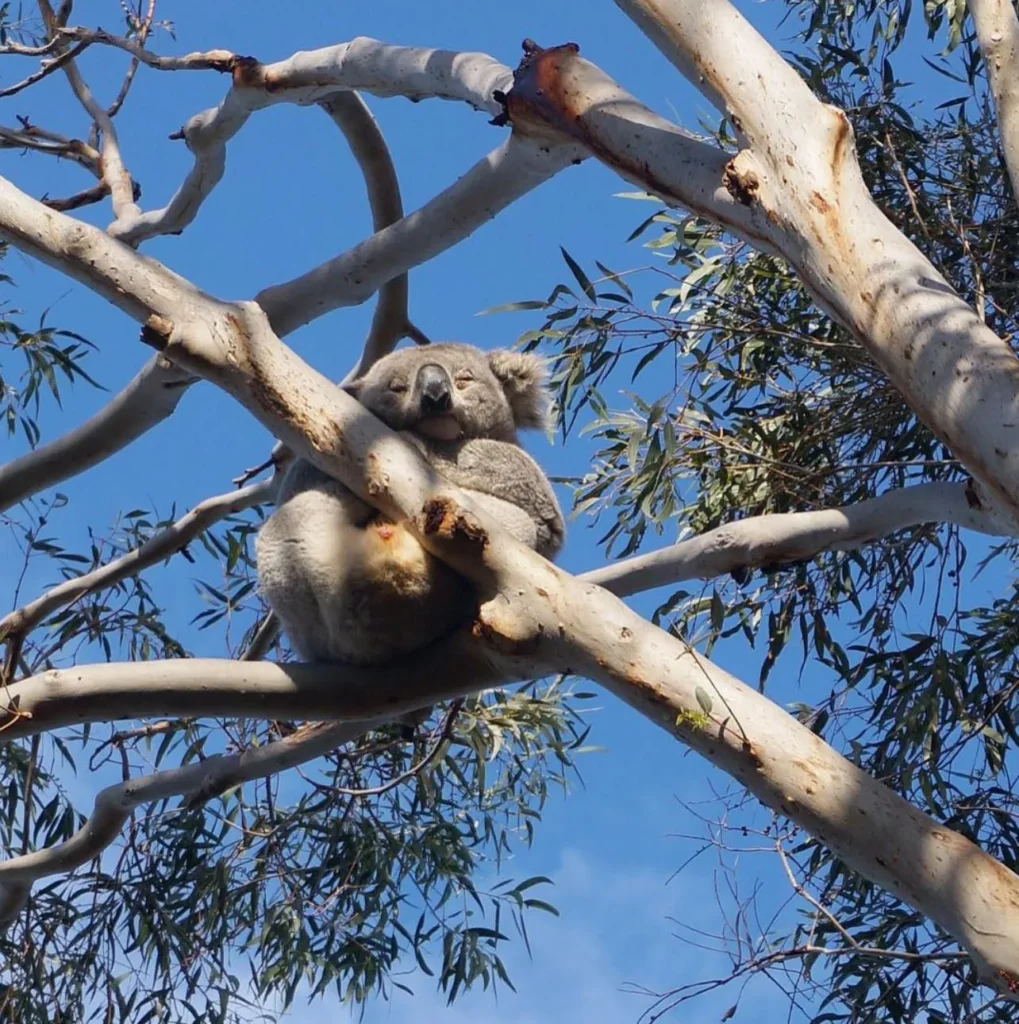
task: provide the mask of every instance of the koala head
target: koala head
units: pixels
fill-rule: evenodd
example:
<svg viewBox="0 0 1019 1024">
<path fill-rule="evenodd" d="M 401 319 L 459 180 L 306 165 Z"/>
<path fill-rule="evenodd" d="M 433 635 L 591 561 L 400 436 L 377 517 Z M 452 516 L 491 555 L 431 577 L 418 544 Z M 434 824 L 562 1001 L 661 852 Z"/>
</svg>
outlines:
<svg viewBox="0 0 1019 1024">
<path fill-rule="evenodd" d="M 399 350 L 378 360 L 365 375 L 349 386 L 348 391 L 392 429 L 411 431 L 432 440 L 451 441 L 474 436 L 514 442 L 517 428 L 543 427 L 548 412 L 544 362 L 539 356 L 507 350 L 485 352 L 468 344 L 442 343 Z"/>
</svg>

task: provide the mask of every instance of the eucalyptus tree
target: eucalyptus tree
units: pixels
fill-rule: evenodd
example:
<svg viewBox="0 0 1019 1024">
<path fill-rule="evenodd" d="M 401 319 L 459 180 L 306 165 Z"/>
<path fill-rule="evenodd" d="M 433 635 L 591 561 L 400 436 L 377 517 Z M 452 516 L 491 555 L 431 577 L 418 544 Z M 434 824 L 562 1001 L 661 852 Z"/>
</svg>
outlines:
<svg viewBox="0 0 1019 1024">
<path fill-rule="evenodd" d="M 291 999 L 301 979 L 362 1001 L 409 951 L 426 970 L 433 941 L 447 993 L 503 979 L 501 916 L 544 908 L 532 878 L 480 893 L 471 872 L 530 823 L 582 737 L 561 680 L 592 679 L 723 770 L 780 819 L 777 849 L 810 920 L 782 941 L 756 945 L 733 974 L 799 963 L 831 992 L 817 1019 L 965 1019 L 978 1004 L 1006 1020 L 1019 985 L 1019 897 L 1007 780 L 1012 660 L 1010 596 L 991 609 L 964 609 L 958 592 L 966 529 L 1001 538 L 995 557 L 1009 558 L 1019 522 L 1019 365 L 1009 345 L 1015 210 L 1007 169 L 1019 166 L 1015 71 L 1019 24 L 1010 5 L 978 3 L 926 9 L 934 34 L 947 26 L 966 97 L 920 120 L 898 105 L 893 59 L 909 25 L 909 7 L 794 5 L 808 16 L 804 48 L 787 63 L 727 0 L 616 0 L 619 7 L 724 116 L 713 136 L 696 137 L 652 112 L 568 44 L 544 49 L 528 41 L 515 72 L 492 58 L 353 39 L 269 64 L 221 50 L 165 57 L 152 49 L 153 7 L 131 13 L 124 36 L 71 23 L 71 5 L 39 2 L 40 25 L 8 24 L 0 50 L 38 63 L 9 93 L 63 74 L 91 126 L 84 141 L 23 121 L 0 132 L 0 144 L 76 159 L 96 183 L 73 197 L 39 200 L 0 179 L 0 237 L 107 299 L 137 324 L 152 354 L 132 383 L 91 420 L 0 469 L 0 495 L 26 548 L 62 561 L 65 579 L 0 620 L 7 649 L 2 730 L 9 783 L 0 882 L 7 962 L 6 1012 L 15 1019 L 178 1019 L 186 1005 L 209 1020 L 231 1019 L 246 997 L 230 958 L 245 950 L 257 990 Z M 626 277 L 571 261 L 571 281 L 543 304 L 549 319 L 528 337 L 554 350 L 564 431 L 588 407 L 601 447 L 592 469 L 576 478 L 577 508 L 614 516 L 604 540 L 621 558 L 573 578 L 501 533 L 462 493 L 431 476 L 417 454 L 280 341 L 309 321 L 380 295 L 357 372 L 405 338 L 427 343 L 408 315 L 407 274 L 558 173 L 592 156 L 674 212 L 655 212 L 668 281 L 650 311 L 635 305 Z M 262 660 L 278 641 L 272 616 L 258 618 L 227 659 L 194 658 L 161 619 L 144 571 L 199 542 L 222 565 L 230 586 L 212 588 L 206 626 L 255 604 L 247 541 L 293 453 L 309 459 L 388 515 L 408 522 L 425 547 L 474 583 L 480 602 L 474 622 L 416 658 L 369 669 Z M 229 140 L 262 108 L 283 103 L 320 106 L 345 136 L 364 171 L 375 233 L 354 247 L 243 302 L 223 302 L 137 250 L 152 238 L 186 230 L 222 177 Z M 173 414 L 181 393 L 201 378 L 228 394 L 279 439 L 269 462 L 172 522 L 128 512 L 116 545 L 66 552 L 44 534 L 53 498 L 33 498 L 95 464 Z M 506 131 L 501 145 L 418 211 L 404 217 L 391 160 L 361 94 L 459 100 L 487 113 Z M 140 67 L 152 72 L 229 74 L 225 98 L 180 129 L 194 166 L 166 207 L 145 210 L 116 136 L 115 116 Z M 6 337 L 30 358 L 25 383 L 7 390 L 8 425 L 38 439 L 32 412 L 40 388 L 83 373 L 84 339 L 10 322 Z M 791 715 L 761 692 L 797 627 L 807 658 L 838 677 L 831 693 Z M 124 780 L 102 791 L 84 822 L 62 792 L 55 756 L 120 759 Z M 671 388 L 617 413 L 599 390 L 610 371 L 666 364 Z M 930 636 L 902 639 L 895 615 L 932 558 L 943 570 Z M 708 660 L 718 636 L 767 634 L 759 687 L 746 685 Z M 75 61 L 87 47 L 128 53 L 129 73 L 109 107 L 98 103 Z M 649 623 L 621 598 L 695 578 L 716 581 L 708 593 L 678 590 Z M 416 746 L 400 744 L 394 717 L 446 700 Z M 67 215 L 80 205 L 110 199 L 114 218 L 105 232 Z M 280 773 L 309 763 L 306 791 L 281 802 Z M 829 621 L 853 609 L 862 641 L 847 648 Z M 657 528 L 679 522 L 683 540 L 635 555 Z M 134 771 L 140 746 L 154 746 L 154 772 Z M 146 982 L 121 975 L 125 958 L 148 966 Z M 413 924 L 402 907 L 410 892 L 425 909 Z M 474 906 L 454 914 L 450 897 L 467 892 Z"/>
</svg>

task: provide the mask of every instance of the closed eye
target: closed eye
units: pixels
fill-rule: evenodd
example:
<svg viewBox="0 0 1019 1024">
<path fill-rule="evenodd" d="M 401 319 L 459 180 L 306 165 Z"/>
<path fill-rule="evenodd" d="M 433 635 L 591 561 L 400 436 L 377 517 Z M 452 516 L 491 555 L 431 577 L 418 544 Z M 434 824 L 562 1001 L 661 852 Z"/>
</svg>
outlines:
<svg viewBox="0 0 1019 1024">
<path fill-rule="evenodd" d="M 455 381 L 455 385 L 458 390 L 462 390 L 474 382 L 475 378 L 471 375 L 467 373 L 457 374 Z"/>
<path fill-rule="evenodd" d="M 392 381 L 389 386 L 389 390 L 394 393 L 404 393 L 408 390 L 408 386 L 405 382 L 399 381 Z"/>
</svg>

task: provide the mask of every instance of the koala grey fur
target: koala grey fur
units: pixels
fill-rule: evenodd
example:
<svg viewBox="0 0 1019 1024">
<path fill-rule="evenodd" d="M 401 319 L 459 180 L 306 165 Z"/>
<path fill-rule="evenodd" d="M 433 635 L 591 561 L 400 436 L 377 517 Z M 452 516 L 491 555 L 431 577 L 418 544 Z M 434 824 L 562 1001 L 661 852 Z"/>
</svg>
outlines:
<svg viewBox="0 0 1019 1024">
<path fill-rule="evenodd" d="M 295 653 L 304 660 L 376 663 L 419 649 L 468 620 L 477 606 L 470 583 L 427 552 L 403 524 L 392 522 L 340 483 L 304 460 L 297 460 L 282 480 L 275 510 L 255 538 L 260 589 L 279 619 Z M 562 545 L 565 529 L 562 514 L 547 477 L 517 442 L 516 429 L 543 426 L 548 405 L 541 358 L 504 349 L 487 353 L 466 344 L 444 343 L 401 350 L 384 357 L 347 389 L 370 411 L 414 445 L 440 475 L 462 489 L 503 528 L 547 558 L 553 558 Z"/>
</svg>

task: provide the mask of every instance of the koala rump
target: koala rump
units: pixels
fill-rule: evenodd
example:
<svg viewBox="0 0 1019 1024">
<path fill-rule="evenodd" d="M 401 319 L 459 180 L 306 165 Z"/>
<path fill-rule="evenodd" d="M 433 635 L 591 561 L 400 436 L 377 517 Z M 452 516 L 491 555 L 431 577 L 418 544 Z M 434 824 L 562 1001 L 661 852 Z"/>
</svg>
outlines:
<svg viewBox="0 0 1019 1024">
<path fill-rule="evenodd" d="M 260 590 L 279 618 L 294 651 L 301 659 L 377 663 L 421 648 L 469 619 L 477 605 L 470 583 L 427 552 L 402 524 L 390 521 L 339 482 L 303 460 L 296 460 L 282 481 L 275 509 L 255 538 Z M 542 427 L 547 413 L 544 364 L 537 356 L 505 350 L 487 353 L 468 345 L 448 343 L 401 350 L 384 357 L 348 389 L 364 406 L 415 445 L 438 473 L 462 489 L 502 527 L 546 557 L 555 557 L 564 538 L 564 520 L 548 479 L 517 441 L 517 429 Z"/>
</svg>

